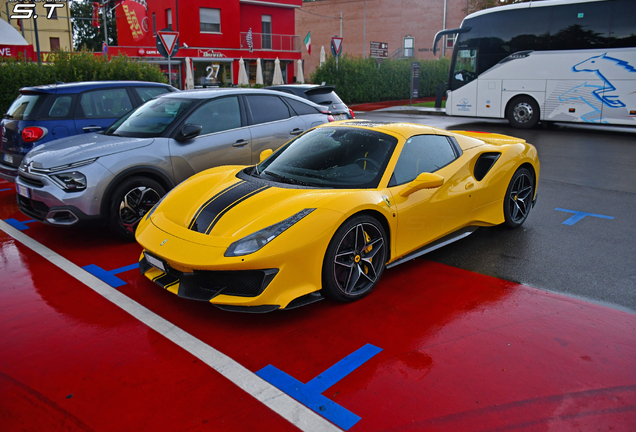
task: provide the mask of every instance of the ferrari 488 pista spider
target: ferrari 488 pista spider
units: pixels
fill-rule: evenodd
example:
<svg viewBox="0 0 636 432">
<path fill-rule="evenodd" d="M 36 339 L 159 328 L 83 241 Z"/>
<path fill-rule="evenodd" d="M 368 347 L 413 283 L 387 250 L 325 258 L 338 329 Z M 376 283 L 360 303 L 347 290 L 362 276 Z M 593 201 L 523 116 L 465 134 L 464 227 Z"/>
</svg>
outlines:
<svg viewBox="0 0 636 432">
<path fill-rule="evenodd" d="M 204 171 L 188 179 L 170 192 L 143 218 L 136 232 L 137 239 L 144 249 L 140 261 L 140 271 L 147 277 L 169 291 L 182 297 L 210 302 L 225 310 L 260 312 L 297 307 L 327 297 L 342 301 L 352 301 L 367 295 L 377 284 L 385 268 L 407 261 L 470 234 L 478 227 L 504 224 L 514 228 L 523 224 L 536 201 L 539 166 L 536 148 L 521 139 L 496 134 L 472 132 L 451 132 L 414 124 L 369 122 L 350 120 L 322 125 L 295 138 L 273 153 L 264 151 L 257 166 L 225 166 Z"/>
</svg>

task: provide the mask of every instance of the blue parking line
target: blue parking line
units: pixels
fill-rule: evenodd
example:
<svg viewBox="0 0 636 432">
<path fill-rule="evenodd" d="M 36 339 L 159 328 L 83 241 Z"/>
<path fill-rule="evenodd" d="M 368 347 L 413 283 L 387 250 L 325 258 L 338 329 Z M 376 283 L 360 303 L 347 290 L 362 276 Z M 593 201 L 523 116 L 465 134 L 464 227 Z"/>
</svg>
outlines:
<svg viewBox="0 0 636 432">
<path fill-rule="evenodd" d="M 36 220 L 19 221 L 13 218 L 8 218 L 10 219 L 5 219 L 4 221 L 16 229 L 20 231 L 24 231 L 30 228 L 25 224 L 33 223 L 31 222 L 36 222 Z"/>
<path fill-rule="evenodd" d="M 611 220 L 615 217 L 610 216 L 595 214 L 578 211 L 559 208 L 555 208 L 555 210 L 565 212 L 571 213 L 575 214 L 562 223 L 563 224 L 571 226 L 583 219 L 584 217 L 588 216 L 607 219 Z"/>
<path fill-rule="evenodd" d="M 96 265 L 92 264 L 82 267 L 85 270 L 111 286 L 111 287 L 115 288 L 128 284 L 114 275 L 138 268 L 138 263 L 136 263 L 109 271 L 107 271 Z"/>
<path fill-rule="evenodd" d="M 348 430 L 358 422 L 361 418 L 321 394 L 381 351 L 382 349 L 372 345 L 368 344 L 343 359 L 310 381 L 304 384 L 270 364 L 255 373 L 260 377 L 343 429 Z"/>
</svg>

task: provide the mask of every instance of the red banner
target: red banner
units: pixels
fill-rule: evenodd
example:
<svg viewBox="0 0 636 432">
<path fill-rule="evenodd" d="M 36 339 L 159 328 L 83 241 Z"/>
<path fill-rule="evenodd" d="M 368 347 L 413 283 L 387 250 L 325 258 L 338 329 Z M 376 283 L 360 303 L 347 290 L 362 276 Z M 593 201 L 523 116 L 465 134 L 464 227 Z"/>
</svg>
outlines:
<svg viewBox="0 0 636 432">
<path fill-rule="evenodd" d="M 149 25 L 146 8 L 137 1 L 124 1 L 116 9 L 118 41 L 118 46 L 154 46 L 155 44 L 150 33 Z"/>
<path fill-rule="evenodd" d="M 32 45 L 6 45 L 0 44 L 0 58 L 5 57 L 10 57 L 17 58 L 24 57 L 26 51 L 26 59 L 34 59 L 34 51 Z"/>
</svg>

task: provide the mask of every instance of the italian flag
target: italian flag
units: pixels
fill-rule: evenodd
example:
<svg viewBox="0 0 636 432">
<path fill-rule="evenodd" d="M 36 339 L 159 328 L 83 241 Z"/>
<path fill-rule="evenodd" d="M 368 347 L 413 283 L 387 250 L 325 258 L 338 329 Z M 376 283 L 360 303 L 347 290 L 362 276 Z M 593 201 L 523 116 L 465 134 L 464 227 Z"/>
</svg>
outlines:
<svg viewBox="0 0 636 432">
<path fill-rule="evenodd" d="M 304 38 L 304 43 L 308 52 L 309 55 L 311 55 L 311 39 L 310 32 L 308 32 L 308 33 L 305 39 Z"/>
</svg>

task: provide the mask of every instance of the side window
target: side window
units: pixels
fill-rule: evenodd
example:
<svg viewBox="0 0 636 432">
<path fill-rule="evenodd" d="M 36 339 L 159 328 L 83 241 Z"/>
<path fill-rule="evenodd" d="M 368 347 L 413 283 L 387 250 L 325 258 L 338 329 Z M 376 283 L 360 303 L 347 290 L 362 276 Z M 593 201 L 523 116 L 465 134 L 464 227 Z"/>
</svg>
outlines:
<svg viewBox="0 0 636 432">
<path fill-rule="evenodd" d="M 140 87 L 134 89 L 142 101 L 144 103 L 149 100 L 159 95 L 169 92 L 168 88 L 160 87 Z"/>
<path fill-rule="evenodd" d="M 197 109 L 186 119 L 185 123 L 197 124 L 203 126 L 200 135 L 204 135 L 237 128 L 241 128 L 241 117 L 239 103 L 237 97 L 223 97 L 225 98 L 216 99 L 206 103 Z"/>
<path fill-rule="evenodd" d="M 49 110 L 48 115 L 49 118 L 63 118 L 68 116 L 72 103 L 72 96 L 60 96 L 56 98 L 56 99 Z"/>
<path fill-rule="evenodd" d="M 132 110 L 132 105 L 126 89 L 110 89 L 93 91 L 82 94 L 80 104 L 84 112 L 85 118 L 118 118 Z"/>
<path fill-rule="evenodd" d="M 434 172 L 447 165 L 456 159 L 456 155 L 449 140 L 445 136 L 431 135 L 418 135 L 410 138 L 406 141 L 396 165 L 394 173 L 395 180 L 397 185 L 405 184 L 413 180 L 420 174 L 426 172 Z"/>
<path fill-rule="evenodd" d="M 258 124 L 271 122 L 286 119 L 290 117 L 289 107 L 277 96 L 259 95 L 254 95 L 252 96 L 247 96 L 247 98 L 251 112 L 254 124 Z"/>
<path fill-rule="evenodd" d="M 316 108 L 308 104 L 289 98 L 285 98 L 285 99 L 298 115 L 317 114 L 321 112 Z"/>
</svg>

